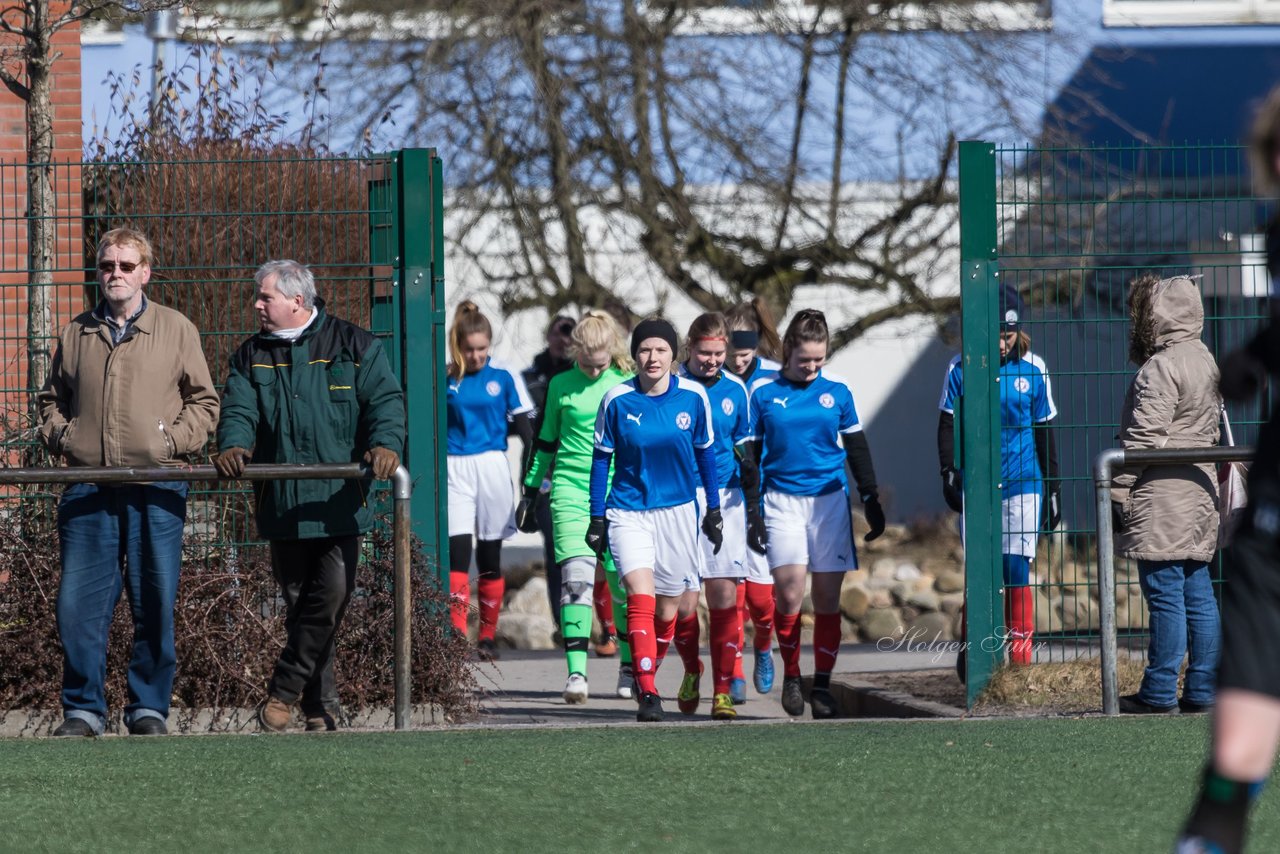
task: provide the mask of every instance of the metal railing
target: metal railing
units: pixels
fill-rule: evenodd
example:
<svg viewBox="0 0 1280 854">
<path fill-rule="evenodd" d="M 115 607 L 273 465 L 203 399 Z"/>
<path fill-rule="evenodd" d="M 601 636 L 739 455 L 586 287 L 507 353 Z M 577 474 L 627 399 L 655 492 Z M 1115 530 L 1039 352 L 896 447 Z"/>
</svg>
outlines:
<svg viewBox="0 0 1280 854">
<path fill-rule="evenodd" d="M 410 607 L 411 526 L 410 505 L 412 487 L 409 471 L 401 465 L 392 476 L 394 505 L 393 526 L 394 568 L 394 729 L 408 730 L 411 704 L 410 662 L 411 638 Z M 18 468 L 0 469 L 0 484 L 104 483 L 175 481 L 224 481 L 211 464 L 181 467 L 100 467 Z M 279 480 L 364 479 L 373 477 L 370 468 L 362 463 L 252 464 L 247 466 L 239 480 Z"/>
<path fill-rule="evenodd" d="M 1099 587 L 1103 712 L 1107 715 L 1118 715 L 1117 652 L 1117 630 L 1116 619 L 1114 537 L 1111 512 L 1111 484 L 1116 470 L 1127 465 L 1157 466 L 1161 465 L 1238 462 L 1252 460 L 1254 448 L 1247 446 L 1215 446 L 1211 447 L 1130 450 L 1114 448 L 1103 451 L 1095 459 L 1094 474 L 1097 520 L 1098 573 Z"/>
</svg>

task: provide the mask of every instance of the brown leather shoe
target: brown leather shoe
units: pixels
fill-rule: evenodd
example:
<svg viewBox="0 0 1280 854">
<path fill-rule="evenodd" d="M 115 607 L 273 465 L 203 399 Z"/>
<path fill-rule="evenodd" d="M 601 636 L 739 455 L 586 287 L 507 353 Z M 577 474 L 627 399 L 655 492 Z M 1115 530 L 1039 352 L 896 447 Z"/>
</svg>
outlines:
<svg viewBox="0 0 1280 854">
<path fill-rule="evenodd" d="M 305 718 L 305 732 L 329 732 L 336 731 L 336 721 L 330 714 L 324 712 L 315 716 L 309 716 Z"/>
<path fill-rule="evenodd" d="M 275 732 L 283 732 L 288 726 L 292 717 L 292 707 L 271 695 L 260 708 L 258 716 L 261 728 Z"/>
</svg>

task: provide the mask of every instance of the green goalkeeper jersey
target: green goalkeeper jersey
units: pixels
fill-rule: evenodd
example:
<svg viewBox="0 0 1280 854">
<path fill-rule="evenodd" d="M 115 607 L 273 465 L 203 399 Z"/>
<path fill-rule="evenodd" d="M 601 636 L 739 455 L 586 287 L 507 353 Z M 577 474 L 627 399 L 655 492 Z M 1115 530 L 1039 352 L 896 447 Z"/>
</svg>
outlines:
<svg viewBox="0 0 1280 854">
<path fill-rule="evenodd" d="M 594 447 L 594 433 L 596 417 L 602 399 L 608 391 L 631 376 L 612 365 L 594 379 L 587 377 L 576 363 L 573 367 L 553 377 L 548 387 L 541 429 L 538 438 L 538 449 L 523 484 L 530 487 L 540 487 L 553 463 L 552 490 L 561 487 L 586 491 L 589 487 L 590 470 Z"/>
</svg>

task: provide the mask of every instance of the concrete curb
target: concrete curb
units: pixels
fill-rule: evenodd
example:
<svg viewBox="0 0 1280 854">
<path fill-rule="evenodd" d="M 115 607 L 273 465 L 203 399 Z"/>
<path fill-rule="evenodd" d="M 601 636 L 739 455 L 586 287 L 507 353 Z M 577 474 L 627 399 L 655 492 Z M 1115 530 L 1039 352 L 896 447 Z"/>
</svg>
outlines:
<svg viewBox="0 0 1280 854">
<path fill-rule="evenodd" d="M 172 734 L 198 734 L 259 733 L 255 708 L 211 709 L 172 711 L 167 723 Z M 64 720 L 60 710 L 15 710 L 0 714 L 0 737 L 47 737 Z M 341 731 L 394 731 L 394 710 L 390 707 L 374 707 L 346 714 Z M 449 722 L 440 706 L 433 704 L 412 706 L 409 727 L 416 728 L 440 726 Z M 126 731 L 119 718 L 109 721 L 105 735 L 125 735 Z M 295 713 L 292 731 L 302 731 L 302 718 Z"/>
<path fill-rule="evenodd" d="M 965 710 L 953 706 L 917 698 L 906 693 L 884 689 L 868 682 L 834 676 L 830 685 L 830 690 L 840 707 L 843 718 L 961 718 L 966 716 Z M 812 680 L 806 676 L 805 683 L 806 696 Z"/>
</svg>

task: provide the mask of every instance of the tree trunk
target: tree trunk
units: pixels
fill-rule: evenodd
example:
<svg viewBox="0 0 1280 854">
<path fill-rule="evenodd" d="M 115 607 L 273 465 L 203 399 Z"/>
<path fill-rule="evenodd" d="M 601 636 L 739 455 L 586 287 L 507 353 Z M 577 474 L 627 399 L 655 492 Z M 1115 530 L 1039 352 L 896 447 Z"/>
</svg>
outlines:
<svg viewBox="0 0 1280 854">
<path fill-rule="evenodd" d="M 34 392 L 43 387 L 49 372 L 53 337 L 51 303 L 56 234 L 56 196 L 53 185 L 53 110 L 51 102 L 51 38 L 48 0 L 33 0 L 28 7 L 32 14 L 29 24 L 32 34 L 26 63 L 30 96 L 26 104 L 27 139 L 28 243 L 28 298 L 27 325 L 28 389 L 32 394 L 32 409 L 34 414 Z"/>
</svg>

